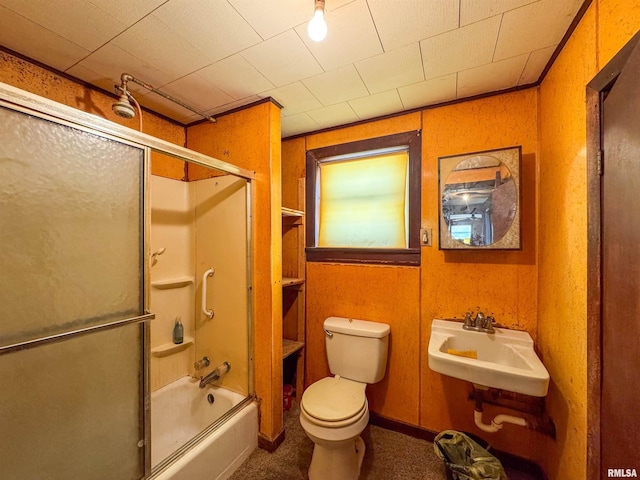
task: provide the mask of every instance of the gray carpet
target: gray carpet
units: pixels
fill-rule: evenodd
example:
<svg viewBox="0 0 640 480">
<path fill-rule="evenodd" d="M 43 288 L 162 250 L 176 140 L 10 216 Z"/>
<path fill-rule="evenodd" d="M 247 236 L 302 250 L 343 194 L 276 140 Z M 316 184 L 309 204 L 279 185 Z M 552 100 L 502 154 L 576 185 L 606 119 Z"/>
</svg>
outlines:
<svg viewBox="0 0 640 480">
<path fill-rule="evenodd" d="M 446 474 L 444 465 L 434 452 L 432 443 L 372 425 L 368 425 L 363 432 L 362 437 L 366 445 L 360 480 L 446 480 Z M 271 453 L 257 448 L 229 480 L 308 480 L 307 471 L 312 458 L 313 443 L 305 434 L 299 422 L 299 411 L 294 402 L 294 406 L 290 411 L 286 411 L 284 420 L 286 435 L 284 441 L 275 452 Z M 507 470 L 509 480 L 538 480 L 527 474 Z"/>
</svg>

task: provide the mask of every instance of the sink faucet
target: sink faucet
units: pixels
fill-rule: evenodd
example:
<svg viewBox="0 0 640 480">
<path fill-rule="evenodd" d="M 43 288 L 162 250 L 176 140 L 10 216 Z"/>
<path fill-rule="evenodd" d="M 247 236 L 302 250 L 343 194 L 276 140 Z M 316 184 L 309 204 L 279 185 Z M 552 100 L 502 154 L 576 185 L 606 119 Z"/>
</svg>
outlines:
<svg viewBox="0 0 640 480">
<path fill-rule="evenodd" d="M 222 365 L 218 366 L 217 368 L 207 375 L 200 378 L 199 388 L 205 388 L 209 384 L 214 382 L 218 380 L 223 376 L 230 370 L 231 366 L 229 362 L 225 361 Z"/>
<path fill-rule="evenodd" d="M 495 333 L 494 326 L 495 322 L 495 318 L 491 315 L 487 316 L 482 312 L 478 309 L 475 319 L 471 311 L 468 311 L 465 315 L 463 326 L 463 329 L 481 332 L 490 333 L 490 334 Z"/>
</svg>

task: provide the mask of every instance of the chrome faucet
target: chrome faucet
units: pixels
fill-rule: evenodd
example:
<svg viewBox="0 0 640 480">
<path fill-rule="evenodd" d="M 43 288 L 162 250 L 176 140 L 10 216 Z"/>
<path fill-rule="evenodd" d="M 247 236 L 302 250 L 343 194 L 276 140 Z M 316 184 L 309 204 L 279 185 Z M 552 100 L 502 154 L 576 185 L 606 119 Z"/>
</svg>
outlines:
<svg viewBox="0 0 640 480">
<path fill-rule="evenodd" d="M 228 372 L 232 368 L 229 362 L 225 361 L 222 365 L 219 366 L 206 376 L 200 378 L 199 388 L 205 388 L 209 384 L 214 382 L 218 380 Z"/>
<path fill-rule="evenodd" d="M 488 333 L 492 334 L 495 333 L 494 326 L 495 322 L 495 318 L 490 315 L 486 316 L 483 312 L 481 312 L 478 307 L 478 311 L 474 319 L 471 311 L 467 312 L 465 315 L 463 326 L 463 329 L 475 331 Z"/>
</svg>

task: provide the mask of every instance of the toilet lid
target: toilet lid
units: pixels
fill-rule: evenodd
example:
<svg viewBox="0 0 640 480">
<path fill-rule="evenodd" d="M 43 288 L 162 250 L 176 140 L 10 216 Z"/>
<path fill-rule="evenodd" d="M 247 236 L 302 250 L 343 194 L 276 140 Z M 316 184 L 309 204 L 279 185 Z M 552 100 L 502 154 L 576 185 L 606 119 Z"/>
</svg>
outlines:
<svg viewBox="0 0 640 480">
<path fill-rule="evenodd" d="M 320 420 L 330 422 L 336 422 L 350 418 L 362 411 L 365 407 L 366 399 L 365 392 L 366 384 L 353 381 L 336 376 L 322 379 L 314 383 L 305 390 L 302 398 L 301 405 L 307 414 Z"/>
</svg>

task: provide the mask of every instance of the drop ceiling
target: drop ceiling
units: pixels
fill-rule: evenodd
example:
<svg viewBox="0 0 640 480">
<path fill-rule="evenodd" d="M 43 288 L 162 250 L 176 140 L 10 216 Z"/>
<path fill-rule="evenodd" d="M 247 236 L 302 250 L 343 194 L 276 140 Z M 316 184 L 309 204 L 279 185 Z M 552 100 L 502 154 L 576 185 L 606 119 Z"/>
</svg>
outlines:
<svg viewBox="0 0 640 480">
<path fill-rule="evenodd" d="M 313 0 L 0 0 L 0 45 L 112 93 L 124 71 L 212 116 L 272 96 L 282 107 L 282 137 L 286 137 L 422 107 L 535 83 L 581 8 L 583 0 L 326 0 L 328 34 L 324 41 L 317 43 L 309 39 L 305 27 L 313 12 Z M 202 117 L 132 83 L 128 84 L 142 105 L 186 125 Z"/>
</svg>

